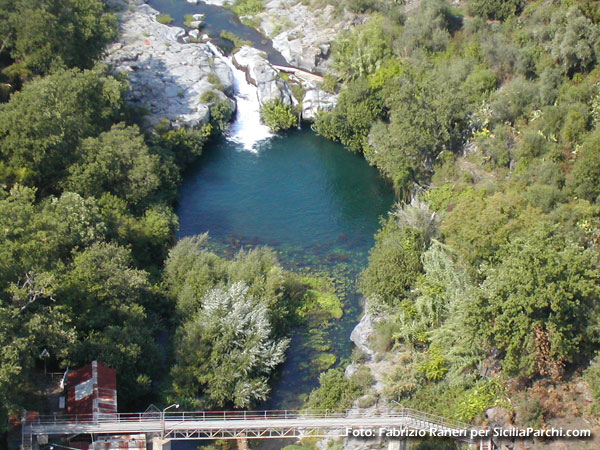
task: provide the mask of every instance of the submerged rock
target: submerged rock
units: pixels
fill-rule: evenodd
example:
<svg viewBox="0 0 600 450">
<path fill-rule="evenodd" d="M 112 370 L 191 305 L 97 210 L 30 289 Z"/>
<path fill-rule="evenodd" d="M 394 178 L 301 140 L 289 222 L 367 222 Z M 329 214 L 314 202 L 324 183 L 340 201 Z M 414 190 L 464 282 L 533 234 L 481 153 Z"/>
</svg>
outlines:
<svg viewBox="0 0 600 450">
<path fill-rule="evenodd" d="M 185 36 L 185 31 L 181 28 L 162 25 L 155 20 L 159 12 L 145 4 L 121 9 L 120 34 L 118 41 L 109 47 L 105 61 L 117 72 L 127 73 L 131 86 L 128 99 L 132 104 L 148 110 L 149 114 L 145 119 L 148 126 L 156 125 L 165 117 L 175 125 L 195 126 L 205 123 L 209 120 L 211 104 L 204 103 L 201 98 L 206 91 L 215 91 L 217 99 L 228 99 L 235 107 L 234 102 L 208 80 L 210 75 L 216 76 L 226 92 L 233 92 L 233 76 L 229 67 L 212 53 L 210 47 L 204 44 L 179 42 L 179 38 Z"/>
<path fill-rule="evenodd" d="M 245 46 L 233 55 L 233 61 L 235 65 L 246 73 L 248 82 L 256 86 L 258 90 L 258 99 L 261 105 L 271 101 L 279 100 L 285 105 L 293 105 L 295 101 L 288 85 L 278 72 L 267 60 L 263 52 L 251 47 Z"/>
</svg>

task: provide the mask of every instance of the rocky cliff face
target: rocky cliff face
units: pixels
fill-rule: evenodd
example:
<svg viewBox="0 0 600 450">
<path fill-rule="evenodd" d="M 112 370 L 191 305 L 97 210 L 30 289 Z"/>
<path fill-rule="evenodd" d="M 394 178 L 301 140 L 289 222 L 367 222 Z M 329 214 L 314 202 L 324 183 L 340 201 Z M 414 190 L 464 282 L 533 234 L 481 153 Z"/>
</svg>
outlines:
<svg viewBox="0 0 600 450">
<path fill-rule="evenodd" d="M 156 125 L 162 118 L 166 118 L 176 125 L 196 126 L 208 122 L 210 115 L 210 108 L 215 102 L 207 103 L 202 101 L 203 94 L 209 91 L 215 92 L 217 99 L 225 99 L 235 105 L 226 95 L 211 83 L 217 80 L 227 93 L 233 90 L 233 77 L 230 68 L 215 56 L 207 45 L 196 43 L 185 43 L 180 40 L 186 34 L 183 29 L 160 24 L 155 20 L 159 12 L 144 3 L 135 5 L 128 4 L 120 13 L 120 38 L 108 50 L 108 54 L 105 60 L 116 72 L 123 72 L 128 75 L 131 83 L 129 101 L 133 104 L 147 109 L 151 113 L 145 118 L 148 126 Z"/>
<path fill-rule="evenodd" d="M 261 105 L 268 102 L 279 100 L 285 105 L 293 105 L 295 101 L 288 85 L 278 72 L 267 60 L 264 54 L 260 51 L 251 47 L 245 46 L 233 55 L 233 61 L 234 65 L 246 73 L 248 82 L 258 87 L 258 99 Z"/>
<path fill-rule="evenodd" d="M 302 104 L 302 119 L 308 121 L 314 121 L 319 111 L 329 111 L 333 110 L 337 102 L 339 95 L 327 93 L 318 87 L 317 83 L 312 82 L 303 83 L 305 90 L 305 95 Z"/>
<path fill-rule="evenodd" d="M 351 28 L 363 22 L 364 17 L 348 12 L 336 16 L 335 6 L 329 5 L 322 9 L 314 10 L 296 0 L 272 0 L 265 4 L 265 11 L 257 15 L 262 31 L 273 40 L 273 45 L 284 57 L 290 65 L 314 72 L 326 73 L 329 69 L 329 63 L 328 59 L 332 42 L 341 31 Z"/>
</svg>

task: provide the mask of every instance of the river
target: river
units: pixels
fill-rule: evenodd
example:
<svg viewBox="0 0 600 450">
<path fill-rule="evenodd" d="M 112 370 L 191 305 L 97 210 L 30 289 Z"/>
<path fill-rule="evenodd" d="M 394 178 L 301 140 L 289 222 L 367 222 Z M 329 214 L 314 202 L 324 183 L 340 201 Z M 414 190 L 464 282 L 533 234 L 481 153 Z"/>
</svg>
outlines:
<svg viewBox="0 0 600 450">
<path fill-rule="evenodd" d="M 195 165 L 188 170 L 180 189 L 178 213 L 180 223 L 179 238 L 209 231 L 212 249 L 224 255 L 231 256 L 241 249 L 265 245 L 275 249 L 284 267 L 299 272 L 307 271 L 326 274 L 334 278 L 344 304 L 344 316 L 319 330 L 294 330 L 286 361 L 279 372 L 269 401 L 260 407 L 268 409 L 292 409 L 301 407 L 309 392 L 318 385 L 319 371 L 313 361 L 323 350 L 336 356 L 337 366 L 347 364 L 353 346 L 349 337 L 361 314 L 360 296 L 356 294 L 356 279 L 366 263 L 380 219 L 390 208 L 394 200 L 391 188 L 361 156 L 349 152 L 341 145 L 317 136 L 307 125 L 273 137 L 260 123 L 255 88 L 248 84 L 243 73 L 235 69 L 226 58 L 234 73 L 234 85 L 238 107 L 236 118 L 226 135 L 213 139 Z M 206 24 L 212 26 L 212 35 L 218 35 L 220 25 L 254 42 L 258 40 L 268 47 L 263 37 L 249 39 L 247 27 L 234 20 L 222 19 L 232 14 L 229 10 L 203 4 L 191 5 L 182 0 L 150 0 L 151 6 L 174 17 L 177 23 L 183 20 L 183 15 L 201 12 L 207 13 Z"/>
</svg>

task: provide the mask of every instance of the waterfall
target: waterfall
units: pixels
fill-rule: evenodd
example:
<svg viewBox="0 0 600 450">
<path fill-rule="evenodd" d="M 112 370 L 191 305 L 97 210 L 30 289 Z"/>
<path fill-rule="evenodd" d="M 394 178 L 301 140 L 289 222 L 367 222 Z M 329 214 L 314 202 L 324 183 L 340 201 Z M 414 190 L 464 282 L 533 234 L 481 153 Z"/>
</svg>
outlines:
<svg viewBox="0 0 600 450">
<path fill-rule="evenodd" d="M 234 121 L 226 133 L 227 138 L 232 141 L 240 144 L 247 150 L 257 152 L 256 144 L 272 136 L 272 134 L 267 126 L 262 123 L 260 119 L 260 106 L 257 94 L 257 88 L 251 84 L 246 79 L 246 74 L 234 66 L 231 59 L 224 56 L 220 50 L 212 43 L 208 41 L 208 45 L 214 54 L 223 61 L 232 70 L 234 91 L 237 107 L 236 115 Z"/>
</svg>

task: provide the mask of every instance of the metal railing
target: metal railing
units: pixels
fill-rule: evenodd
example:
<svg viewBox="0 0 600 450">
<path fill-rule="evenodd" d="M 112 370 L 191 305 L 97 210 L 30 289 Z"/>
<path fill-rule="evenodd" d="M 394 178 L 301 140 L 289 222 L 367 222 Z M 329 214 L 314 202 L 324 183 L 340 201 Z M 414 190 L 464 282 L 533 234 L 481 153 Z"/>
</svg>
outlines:
<svg viewBox="0 0 600 450">
<path fill-rule="evenodd" d="M 218 428 L 222 434 L 228 429 L 239 431 L 240 427 L 247 428 L 247 432 L 255 432 L 257 439 L 264 436 L 255 430 L 297 429 L 297 433 L 306 432 L 305 428 L 314 430 L 335 429 L 346 426 L 343 420 L 323 420 L 316 425 L 314 419 L 348 419 L 347 425 L 369 428 L 378 425 L 389 424 L 389 421 L 376 422 L 378 418 L 385 419 L 399 419 L 399 426 L 416 429 L 442 431 L 461 431 L 454 439 L 471 443 L 478 443 L 481 447 L 487 438 L 473 440 L 471 431 L 481 431 L 485 428 L 409 408 L 396 409 L 392 408 L 380 408 L 375 410 L 354 409 L 343 411 L 319 410 L 272 410 L 250 411 L 215 411 L 120 413 L 101 413 L 80 415 L 60 414 L 31 417 L 23 422 L 23 432 L 31 435 L 44 434 L 53 428 L 54 433 L 67 432 L 74 432 L 78 425 L 89 431 L 89 426 L 100 428 L 137 429 L 135 424 L 140 423 L 138 431 L 152 429 L 156 432 L 185 434 L 184 439 L 198 438 L 200 432 L 206 434 Z M 233 430 L 230 436 L 214 436 L 212 437 L 230 438 L 236 434 Z M 264 425 L 257 425 L 255 421 L 265 421 Z"/>
<path fill-rule="evenodd" d="M 398 409 L 361 410 L 356 409 L 343 411 L 321 410 L 268 410 L 246 411 L 197 411 L 187 412 L 119 413 L 83 414 L 65 414 L 41 415 L 25 421 L 25 425 L 78 424 L 90 424 L 115 422 L 119 423 L 132 422 L 154 422 L 159 420 L 185 422 L 190 421 L 228 421 L 251 420 L 277 420 L 331 418 L 374 418 L 378 417 L 395 418 L 406 418 L 444 427 L 456 429 L 468 429 L 479 428 L 467 423 L 448 419 L 440 416 L 408 408 Z"/>
</svg>

